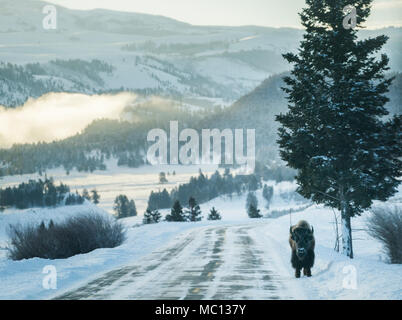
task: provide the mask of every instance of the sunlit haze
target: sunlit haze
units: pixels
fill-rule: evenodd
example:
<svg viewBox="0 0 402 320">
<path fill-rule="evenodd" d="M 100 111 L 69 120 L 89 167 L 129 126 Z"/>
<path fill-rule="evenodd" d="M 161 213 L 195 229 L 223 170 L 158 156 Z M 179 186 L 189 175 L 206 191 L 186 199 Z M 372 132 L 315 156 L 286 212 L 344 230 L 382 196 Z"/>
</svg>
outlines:
<svg viewBox="0 0 402 320">
<path fill-rule="evenodd" d="M 92 121 L 96 119 L 103 118 L 115 119 L 119 117 L 120 113 L 128 104 L 134 100 L 136 96 L 130 93 L 122 93 L 114 95 L 96 95 L 92 96 L 81 94 L 57 93 L 51 93 L 36 99 L 30 99 L 22 106 L 18 108 L 5 108 L 0 105 L 0 147 L 8 147 L 15 143 L 49 142 L 57 139 L 61 139 L 75 134 L 83 129 Z"/>
</svg>

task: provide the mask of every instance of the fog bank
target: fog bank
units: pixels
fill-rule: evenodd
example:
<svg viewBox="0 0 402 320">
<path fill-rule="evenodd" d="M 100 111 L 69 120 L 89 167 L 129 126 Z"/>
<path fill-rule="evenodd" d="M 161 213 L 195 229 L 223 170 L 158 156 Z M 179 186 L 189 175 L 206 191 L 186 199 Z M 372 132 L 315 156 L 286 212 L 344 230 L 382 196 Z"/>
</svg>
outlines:
<svg viewBox="0 0 402 320">
<path fill-rule="evenodd" d="M 9 147 L 15 143 L 31 143 L 43 141 L 48 142 L 58 139 L 62 139 L 73 135 L 81 131 L 94 120 L 102 118 L 118 119 L 123 109 L 131 104 L 136 100 L 137 96 L 131 93 L 92 95 L 65 93 L 50 93 L 35 99 L 29 99 L 23 106 L 13 109 L 0 106 L 0 147 Z"/>
</svg>

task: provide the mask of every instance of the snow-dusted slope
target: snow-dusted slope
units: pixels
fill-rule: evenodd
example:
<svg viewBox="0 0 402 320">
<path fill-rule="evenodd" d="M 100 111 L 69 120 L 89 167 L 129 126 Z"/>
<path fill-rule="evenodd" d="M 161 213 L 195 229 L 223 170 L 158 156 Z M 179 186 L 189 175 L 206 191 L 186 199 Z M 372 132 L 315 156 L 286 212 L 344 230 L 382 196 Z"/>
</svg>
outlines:
<svg viewBox="0 0 402 320">
<path fill-rule="evenodd" d="M 57 7 L 57 30 L 43 30 L 42 21 L 45 16 L 42 12 L 45 1 L 7 0 L 1 2 L 0 21 L 0 61 L 22 65 L 28 63 L 39 62 L 45 71 L 49 81 L 55 82 L 67 91 L 91 92 L 127 89 L 153 93 L 220 98 L 232 101 L 256 86 L 271 73 L 276 71 L 278 60 L 282 60 L 279 51 L 272 43 L 280 36 L 268 28 L 244 28 L 198 27 L 160 16 L 102 10 L 80 11 Z M 98 59 L 113 66 L 113 72 L 100 74 L 102 81 L 95 83 L 72 68 L 49 65 L 49 61 L 57 60 L 79 59 L 87 61 Z M 1 99 L 0 104 L 11 104 L 7 101 L 20 101 L 9 97 L 17 94 L 15 88 L 11 84 L 3 84 L 11 79 L 3 79 L 0 71 L 0 93 L 9 100 Z M 274 55 L 277 61 L 256 64 L 256 59 L 243 53 L 258 48 L 268 57 Z M 291 34 L 291 39 L 297 39 L 301 33 L 297 31 Z M 24 97 L 34 95 L 21 92 Z M 282 69 L 287 66 L 281 61 Z M 237 51 L 236 57 L 230 54 Z"/>
<path fill-rule="evenodd" d="M 187 97 L 220 98 L 228 101 L 232 101 L 249 92 L 270 75 L 288 70 L 289 66 L 282 57 L 282 53 L 295 50 L 302 35 L 302 31 L 297 29 L 256 27 L 207 27 L 195 26 L 164 17 L 143 14 L 102 10 L 78 11 L 57 6 L 57 30 L 44 30 L 42 24 L 45 15 L 41 12 L 47 2 L 35 0 L 3 0 L 0 5 L 0 61 L 23 65 L 29 63 L 40 63 L 46 74 L 31 73 L 44 85 L 45 79 L 54 85 L 48 87 L 48 91 L 69 91 L 89 93 L 115 91 L 123 89 L 133 90 L 142 93 L 166 94 Z M 42 91 L 37 88 L 24 87 L 16 90 L 16 84 L 10 83 L 10 78 L 4 77 L 0 69 L 0 104 L 13 106 L 30 96 L 39 96 Z M 99 81 L 94 81 L 81 72 L 81 68 L 55 66 L 48 61 L 78 59 L 89 62 L 96 58 L 114 67 L 112 72 L 99 72 L 93 69 L 89 71 L 99 77 Z M 401 42 L 401 33 L 399 28 L 380 31 L 365 31 L 367 36 L 382 32 L 393 35 L 385 50 L 391 54 L 392 69 L 400 70 L 400 54 L 397 49 Z"/>
</svg>

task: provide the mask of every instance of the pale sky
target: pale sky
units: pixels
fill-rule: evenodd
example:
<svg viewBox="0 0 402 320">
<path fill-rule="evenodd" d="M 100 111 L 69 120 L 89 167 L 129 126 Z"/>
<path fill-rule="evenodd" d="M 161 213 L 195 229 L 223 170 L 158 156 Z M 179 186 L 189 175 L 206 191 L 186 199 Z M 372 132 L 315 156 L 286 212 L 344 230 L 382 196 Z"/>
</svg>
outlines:
<svg viewBox="0 0 402 320">
<path fill-rule="evenodd" d="M 229 26 L 252 25 L 279 27 L 300 27 L 299 18 L 297 14 L 305 4 L 305 0 L 47 0 L 45 1 L 75 9 L 87 9 L 102 8 L 116 10 L 161 15 L 185 22 L 197 25 L 225 25 Z M 374 0 L 374 7 L 372 11 L 372 15 L 366 26 L 372 28 L 394 25 L 395 26 L 402 26 L 402 0 Z"/>
</svg>

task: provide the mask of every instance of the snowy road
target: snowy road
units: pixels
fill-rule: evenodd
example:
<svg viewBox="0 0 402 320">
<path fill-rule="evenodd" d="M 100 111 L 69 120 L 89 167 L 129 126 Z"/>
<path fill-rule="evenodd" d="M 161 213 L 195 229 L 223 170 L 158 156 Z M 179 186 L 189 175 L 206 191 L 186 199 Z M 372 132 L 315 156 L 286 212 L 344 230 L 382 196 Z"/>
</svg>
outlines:
<svg viewBox="0 0 402 320">
<path fill-rule="evenodd" d="M 285 284 L 290 276 L 287 269 L 283 266 L 272 240 L 267 234 L 268 221 L 258 221 L 246 224 L 233 226 L 212 226 L 198 228 L 178 237 L 164 247 L 139 260 L 134 264 L 110 271 L 80 287 L 56 297 L 56 299 L 283 299 L 304 298 L 296 288 L 287 288 Z"/>
</svg>

